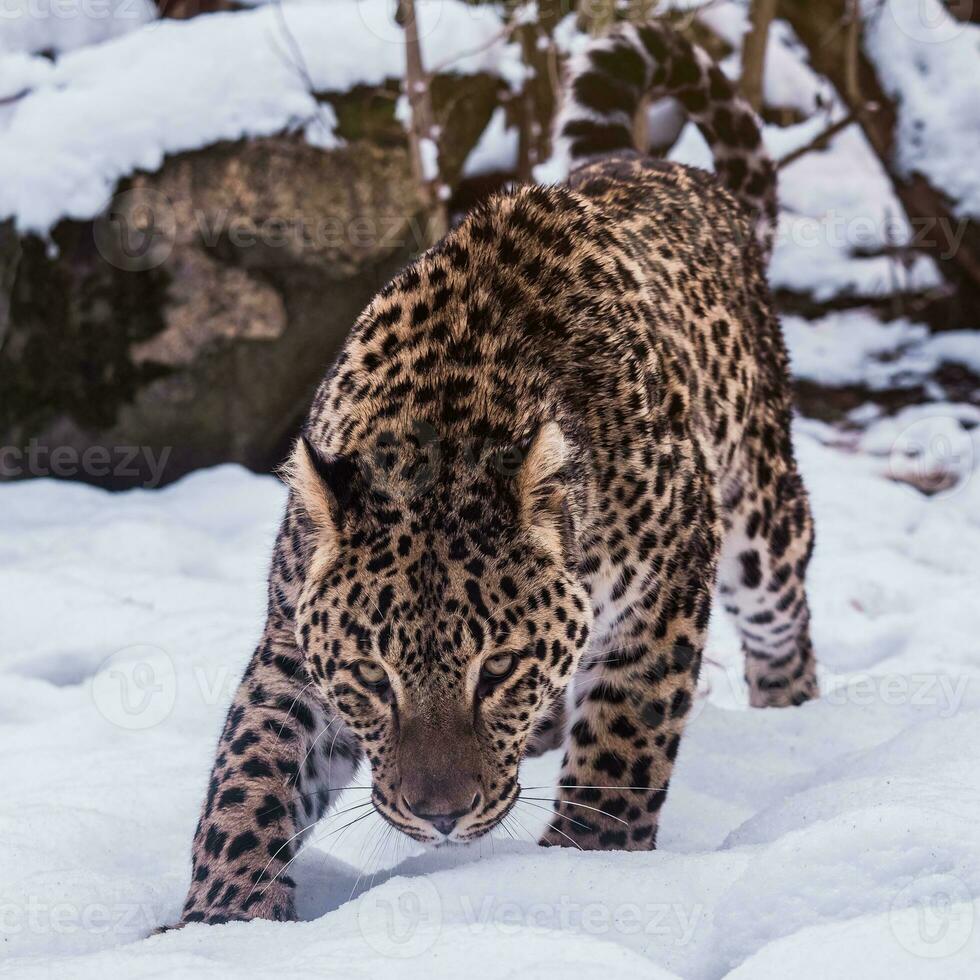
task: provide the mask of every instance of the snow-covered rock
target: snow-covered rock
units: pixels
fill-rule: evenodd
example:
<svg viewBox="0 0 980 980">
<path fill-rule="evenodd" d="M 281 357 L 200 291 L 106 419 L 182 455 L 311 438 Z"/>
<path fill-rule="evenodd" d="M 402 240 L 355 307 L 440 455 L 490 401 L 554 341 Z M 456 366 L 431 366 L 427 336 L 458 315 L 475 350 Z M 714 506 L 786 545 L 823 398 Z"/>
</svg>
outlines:
<svg viewBox="0 0 980 980">
<path fill-rule="evenodd" d="M 72 51 L 57 60 L 48 73 L 32 70 L 30 91 L 0 113 L 0 219 L 14 215 L 19 230 L 46 233 L 60 218 L 89 219 L 102 212 L 118 180 L 138 170 L 155 171 L 166 156 L 220 142 L 308 129 L 315 146 L 335 146 L 334 133 L 313 92 L 347 90 L 356 84 L 375 85 L 404 74 L 403 38 L 388 0 L 298 0 L 242 12 L 213 14 L 184 21 L 161 20 L 102 43 Z M 519 67 L 516 49 L 509 48 L 501 36 L 501 14 L 491 6 L 472 7 L 459 0 L 418 0 L 421 41 L 430 65 L 437 62 L 462 75 L 485 71 L 509 78 Z"/>
</svg>

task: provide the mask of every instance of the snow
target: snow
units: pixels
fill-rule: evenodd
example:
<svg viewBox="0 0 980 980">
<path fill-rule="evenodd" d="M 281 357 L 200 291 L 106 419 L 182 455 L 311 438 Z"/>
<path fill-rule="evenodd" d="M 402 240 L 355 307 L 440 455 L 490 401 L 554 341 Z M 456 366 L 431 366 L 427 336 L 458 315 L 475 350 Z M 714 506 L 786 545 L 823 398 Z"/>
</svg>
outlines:
<svg viewBox="0 0 980 980">
<path fill-rule="evenodd" d="M 326 817 L 295 866 L 302 922 L 198 926 L 146 939 L 153 926 L 176 918 L 187 884 L 190 842 L 224 711 L 261 628 L 266 566 L 285 493 L 276 481 L 229 465 L 198 472 L 164 489 L 111 494 L 77 484 L 39 480 L 0 486 L 0 731 L 1 914 L 4 956 L 0 976 L 32 977 L 334 975 L 348 977 L 567 976 L 630 975 L 698 980 L 850 975 L 858 961 L 862 978 L 975 977 L 980 886 L 980 662 L 975 641 L 980 629 L 980 480 L 966 446 L 979 430 L 976 407 L 931 405 L 871 424 L 863 439 L 845 448 L 827 443 L 828 428 L 801 421 L 795 438 L 819 533 L 810 577 L 815 646 L 821 661 L 823 698 L 798 710 L 748 710 L 735 634 L 723 615 L 713 618 L 702 690 L 681 749 L 656 853 L 585 853 L 534 846 L 545 813 L 527 803 L 517 813 L 523 841 L 500 834 L 473 847 L 425 852 L 372 817 L 348 829 L 342 811 Z M 901 462 L 924 459 L 953 473 L 938 494 L 926 496 L 904 483 Z M 523 767 L 524 787 L 552 785 L 560 761 L 556 752 Z M 962 442 L 943 455 L 954 424 Z M 366 796 L 352 789 L 346 805 Z"/>
<path fill-rule="evenodd" d="M 39 53 L 43 52 L 60 53 L 120 36 L 151 22 L 156 18 L 157 12 L 152 0 L 4 0 L 0 12 L 0 57 L 9 52 Z"/>
<path fill-rule="evenodd" d="M 929 352 L 939 360 L 960 363 L 971 369 L 975 373 L 980 375 L 980 331 L 972 331 L 963 330 L 938 334 L 930 338 L 926 345 Z"/>
<path fill-rule="evenodd" d="M 833 88 L 826 80 L 816 74 L 807 63 L 805 51 L 789 24 L 784 20 L 777 18 L 771 23 L 765 55 L 763 78 L 763 99 L 768 106 L 796 109 L 808 117 L 820 106 L 831 104 L 836 98 Z M 750 28 L 747 4 L 734 2 L 723 2 L 715 4 L 706 4 L 698 14 L 698 19 L 733 48 L 733 53 L 722 65 L 731 78 L 737 78 L 740 73 L 740 55 L 743 37 Z"/>
<path fill-rule="evenodd" d="M 343 810 L 367 796 L 352 788 L 294 865 L 301 922 L 197 926 L 147 939 L 154 926 L 175 920 L 187 889 L 190 844 L 223 716 L 263 623 L 266 566 L 285 496 L 279 482 L 229 465 L 200 471 L 164 489 L 115 494 L 49 479 L 0 485 L 0 977 L 298 976 L 515 977 L 776 980 L 855 975 L 868 980 L 973 980 L 980 960 L 980 602 L 980 406 L 936 401 L 885 415 L 871 405 L 852 413 L 850 432 L 798 419 L 795 442 L 819 530 L 810 579 L 815 647 L 821 663 L 822 699 L 791 711 L 748 710 L 737 637 L 724 615 L 714 616 L 699 696 L 681 749 L 656 853 L 583 853 L 535 846 L 548 803 L 529 801 L 516 812 L 520 840 L 500 832 L 472 847 L 425 852 L 374 817 L 350 827 Z M 101 211 L 120 178 L 214 141 L 295 130 L 324 150 L 339 145 L 334 112 L 310 94 L 401 77 L 405 50 L 388 0 L 301 0 L 181 21 L 155 21 L 151 0 L 0 0 L 0 214 L 42 234 L 62 217 L 89 218 Z M 880 166 L 856 125 L 780 171 L 781 216 L 771 271 L 772 285 L 826 299 L 929 288 L 939 281 L 933 262 L 862 254 L 909 241 L 913 234 Z M 980 109 L 963 79 L 974 76 L 980 26 L 958 23 L 934 0 L 867 0 L 864 41 L 888 91 L 899 99 L 899 160 L 956 197 L 959 216 L 980 212 L 980 177 L 974 161 Z M 816 384 L 892 388 L 919 384 L 947 360 L 980 373 L 980 330 L 934 334 L 907 318 L 885 323 L 861 308 L 783 321 L 794 374 Z M 517 87 L 524 72 L 495 7 L 452 0 L 417 0 L 425 60 L 461 72 L 491 71 Z M 811 71 L 788 24 L 776 20 L 767 51 L 766 100 L 801 112 L 802 123 L 763 131 L 774 158 L 805 145 L 844 112 L 831 88 Z M 468 175 L 509 168 L 516 157 L 516 133 L 498 108 L 464 168 Z M 733 74 L 746 21 L 744 3 L 712 2 L 697 14 L 737 49 L 723 67 Z M 711 169 L 710 155 L 696 128 L 686 125 L 670 157 Z M 556 753 L 523 766 L 524 787 L 551 787 L 560 761 Z M 585 41 L 568 15 L 555 36 L 560 51 L 577 51 Z"/>
<path fill-rule="evenodd" d="M 140 4 L 92 0 L 91 16 L 14 20 L 15 31 L 0 48 L 0 99 L 22 96 L 0 108 L 0 217 L 14 215 L 20 229 L 46 233 L 61 217 L 88 219 L 103 211 L 118 181 L 137 170 L 158 170 L 165 156 L 220 141 L 296 130 L 318 148 L 339 146 L 333 109 L 317 103 L 309 90 L 340 90 L 402 76 L 404 56 L 401 31 L 393 21 L 388 0 L 296 0 L 243 12 L 147 23 L 135 17 Z M 931 233 L 928 226 L 912 230 L 877 159 L 856 124 L 835 135 L 828 149 L 806 154 L 780 172 L 781 211 L 771 272 L 773 286 L 827 300 L 842 295 L 874 298 L 898 291 L 918 292 L 941 283 L 934 261 L 920 253 L 905 261 L 876 253 Z M 918 0 L 895 0 L 867 19 L 869 53 L 892 52 L 878 64 L 886 87 L 901 94 L 902 161 L 908 168 L 921 168 L 962 200 L 960 213 L 969 213 L 978 173 L 970 154 L 980 127 L 968 84 L 980 28 L 966 24 L 950 31 L 948 14 L 932 12 L 945 27 L 938 33 L 914 29 L 930 10 L 911 10 Z M 491 5 L 470 6 L 459 0 L 418 0 L 420 31 L 425 63 L 461 73 L 490 71 L 519 87 L 524 73 L 517 48 L 502 35 L 501 10 Z M 807 143 L 845 112 L 831 87 L 810 69 L 804 51 L 786 21 L 776 19 L 767 50 L 766 97 L 769 104 L 794 107 L 807 118 L 792 127 L 765 126 L 765 142 L 776 159 Z M 517 137 L 499 108 L 466 163 L 467 176 L 514 165 Z M 747 20 L 745 3 L 723 2 L 706 5 L 697 16 L 735 48 L 722 67 L 734 77 Z M 25 23 L 50 32 L 55 19 L 61 25 L 58 46 L 49 34 L 44 44 L 65 49 L 87 44 L 52 61 L 30 55 Z M 710 154 L 695 127 L 687 125 L 670 158 L 711 169 Z M 556 29 L 556 45 L 564 52 L 580 51 L 587 39 L 568 14 Z M 535 171 L 544 183 L 562 179 L 561 165 L 554 160 Z M 656 130 L 672 128 L 670 111 L 653 120 Z M 62 0 L 72 12 L 82 0 Z M 425 152 L 429 172 L 434 154 Z"/>
<path fill-rule="evenodd" d="M 377 84 L 404 74 L 403 37 L 387 0 L 301 0 L 247 11 L 198 17 L 187 21 L 160 20 L 114 39 L 64 54 L 47 72 L 14 68 L 30 91 L 0 114 L 0 217 L 15 216 L 19 230 L 45 233 L 61 218 L 89 219 L 103 210 L 118 180 L 138 170 L 156 171 L 166 156 L 221 141 L 308 129 L 316 146 L 332 146 L 333 115 L 321 112 L 312 91 L 344 91 L 356 84 Z M 488 6 L 472 7 L 458 0 L 418 0 L 420 40 L 430 65 L 437 60 L 459 74 L 490 71 L 512 81 L 520 77 L 517 52 L 500 37 L 500 13 Z"/>
<path fill-rule="evenodd" d="M 859 129 L 852 125 L 835 135 L 826 150 L 808 152 L 779 171 L 778 186 L 780 211 L 769 275 L 772 286 L 812 295 L 819 302 L 843 295 L 873 298 L 901 291 L 914 292 L 938 285 L 942 281 L 933 261 L 920 253 L 904 263 L 886 255 L 863 254 L 910 242 L 914 234 L 888 179 Z M 763 140 L 775 160 L 808 143 L 839 116 L 817 116 L 790 127 L 763 126 Z M 689 122 L 667 157 L 674 161 L 713 171 L 711 152 L 697 128 Z M 919 230 L 928 235 L 934 231 L 930 225 Z"/>
<path fill-rule="evenodd" d="M 475 146 L 466 159 L 463 171 L 464 176 L 470 177 L 497 171 L 509 172 L 513 170 L 517 164 L 519 135 L 517 127 L 507 127 L 506 113 L 503 107 L 498 107 L 494 111 L 483 133 Z"/>
<path fill-rule="evenodd" d="M 953 200 L 953 211 L 959 218 L 980 217 L 980 172 L 975 161 L 980 133 L 980 105 L 974 87 L 963 80 L 975 77 L 980 56 L 980 24 L 956 20 L 938 0 L 861 0 L 864 23 L 863 47 L 875 65 L 885 91 L 896 101 L 898 114 L 897 162 L 907 175 L 919 171 Z"/>
<path fill-rule="evenodd" d="M 779 171 L 780 214 L 769 273 L 773 288 L 809 294 L 819 303 L 844 295 L 871 299 L 899 292 L 916 292 L 940 285 L 941 278 L 933 260 L 919 252 L 903 262 L 880 252 L 911 242 L 916 235 L 931 237 L 935 229 L 927 223 L 913 230 L 888 178 L 857 124 L 836 133 L 825 150 L 808 152 Z M 786 22 L 775 20 L 766 56 L 765 95 L 768 105 L 795 107 L 808 118 L 792 126 L 763 125 L 763 140 L 774 160 L 807 145 L 846 113 L 832 87 L 809 68 L 804 50 Z M 737 79 L 742 36 L 749 25 L 744 4 L 724 2 L 705 5 L 697 17 L 735 49 L 721 66 L 730 77 Z M 667 157 L 671 160 L 713 171 L 712 154 L 696 126 L 688 122 Z M 571 17 L 561 22 L 556 33 L 560 50 L 579 54 L 586 40 L 575 32 Z M 559 182 L 567 176 L 567 163 L 556 156 L 535 168 L 535 179 L 545 183 Z M 651 110 L 656 131 L 671 128 L 657 117 L 664 103 L 655 103 Z"/>
<path fill-rule="evenodd" d="M 832 85 L 810 68 L 804 48 L 789 24 L 784 20 L 777 18 L 771 23 L 765 58 L 763 99 L 768 106 L 793 108 L 808 116 L 819 107 L 831 104 L 836 100 Z M 705 18 L 710 17 L 710 11 L 706 11 Z"/>
<path fill-rule="evenodd" d="M 969 404 L 937 402 L 907 406 L 896 414 L 879 418 L 870 423 L 860 435 L 858 446 L 862 451 L 883 461 L 881 472 L 890 478 L 904 481 L 929 492 L 948 492 L 958 489 L 980 463 L 980 408 Z M 945 533 L 944 553 L 954 554 L 962 550 L 962 545 L 955 535 Z"/>
<path fill-rule="evenodd" d="M 829 314 L 816 320 L 808 320 L 795 316 L 784 316 L 783 331 L 790 351 L 794 375 L 827 386 L 862 384 L 875 389 L 919 383 L 944 362 L 959 363 L 980 375 L 980 331 L 960 330 L 932 335 L 926 326 L 901 318 L 883 322 L 869 310 L 858 308 Z"/>
<path fill-rule="evenodd" d="M 855 123 L 834 136 L 826 149 L 805 154 L 779 172 L 780 215 L 769 278 L 774 287 L 810 294 L 819 302 L 841 295 L 875 297 L 899 291 L 914 292 L 938 285 L 941 279 L 933 261 L 920 253 L 904 264 L 882 255 L 865 254 L 910 242 L 916 232 L 930 236 L 932 227 L 912 228 L 878 159 Z M 764 97 L 767 105 L 796 108 L 807 118 L 789 127 L 766 125 L 763 131 L 765 145 L 775 161 L 808 144 L 846 113 L 833 87 L 809 67 L 807 53 L 786 21 L 775 19 L 767 46 Z M 742 38 L 749 25 L 745 3 L 723 2 L 700 11 L 699 18 L 735 49 L 722 65 L 729 77 L 738 78 Z M 671 159 L 711 169 L 710 154 L 695 127 L 689 125 L 671 154 Z"/>
</svg>

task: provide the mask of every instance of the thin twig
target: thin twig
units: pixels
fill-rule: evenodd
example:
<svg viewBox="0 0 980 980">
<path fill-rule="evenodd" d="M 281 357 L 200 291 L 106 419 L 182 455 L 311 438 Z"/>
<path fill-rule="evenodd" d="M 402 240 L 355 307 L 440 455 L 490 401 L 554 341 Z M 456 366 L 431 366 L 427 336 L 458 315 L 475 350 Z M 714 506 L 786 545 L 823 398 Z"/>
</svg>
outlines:
<svg viewBox="0 0 980 980">
<path fill-rule="evenodd" d="M 510 37 L 518 25 L 514 20 L 481 44 L 457 53 L 428 69 L 424 74 L 430 79 L 442 73 L 449 67 L 456 62 L 488 50 L 498 43 Z"/>
<path fill-rule="evenodd" d="M 313 82 L 307 63 L 297 40 L 288 24 L 282 5 L 282 0 L 276 0 L 274 7 L 275 15 L 282 34 L 291 53 L 291 57 L 287 56 L 285 60 L 297 73 L 315 104 L 317 117 L 324 129 L 325 133 L 330 131 L 331 125 L 316 94 L 316 88 Z"/>
<path fill-rule="evenodd" d="M 819 148 L 831 138 L 857 120 L 859 113 L 855 111 L 851 111 L 845 116 L 827 127 L 806 144 L 786 154 L 776 162 L 777 169 L 782 169 L 808 153 Z M 864 105 L 864 110 L 869 111 L 876 107 L 871 103 Z"/>
</svg>

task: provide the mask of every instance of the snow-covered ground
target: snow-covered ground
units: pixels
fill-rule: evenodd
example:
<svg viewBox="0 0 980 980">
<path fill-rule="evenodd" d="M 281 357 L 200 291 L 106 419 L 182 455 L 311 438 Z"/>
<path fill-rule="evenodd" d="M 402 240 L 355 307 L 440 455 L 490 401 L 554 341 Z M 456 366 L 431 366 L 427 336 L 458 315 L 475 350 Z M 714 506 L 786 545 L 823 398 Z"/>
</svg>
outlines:
<svg viewBox="0 0 980 980">
<path fill-rule="evenodd" d="M 853 308 L 813 321 L 784 317 L 796 377 L 828 386 L 923 387 L 932 401 L 887 417 L 871 404 L 855 411 L 850 430 L 800 419 L 795 436 L 819 526 L 811 582 L 815 645 L 822 664 L 823 698 L 794 711 L 747 709 L 737 641 L 727 620 L 715 617 L 699 700 L 682 747 L 655 854 L 583 853 L 534 846 L 546 812 L 522 805 L 512 829 L 469 849 L 422 852 L 375 817 L 347 826 L 366 791 L 351 790 L 294 866 L 302 922 L 199 926 L 147 939 L 154 926 L 175 920 L 187 887 L 190 842 L 225 709 L 262 625 L 266 565 L 284 496 L 277 481 L 228 466 L 200 472 L 164 489 L 117 494 L 46 480 L 0 486 L 0 977 L 81 977 L 481 977 L 824 978 L 974 980 L 980 968 L 980 406 L 948 403 L 930 375 L 947 360 L 980 372 L 980 333 L 966 330 L 935 335 L 906 318 L 882 324 L 868 311 Z M 313 1 L 186 22 L 150 23 L 150 2 L 108 2 L 114 15 L 95 25 L 79 17 L 33 18 L 45 3 L 11 0 L 0 45 L 0 177 L 0 214 L 42 232 L 62 216 L 92 217 L 121 176 L 212 140 L 298 128 L 324 146 L 334 138 L 327 109 L 315 106 L 288 40 L 291 31 L 315 86 L 333 88 L 399 74 L 387 0 L 330 0 L 331 18 Z M 867 143 L 853 125 L 779 175 L 783 210 L 771 275 L 775 286 L 825 299 L 847 293 L 870 297 L 934 285 L 937 268 L 921 256 L 909 268 L 871 252 L 913 233 Z M 944 102 L 980 36 L 977 25 L 954 25 L 935 0 L 868 1 L 870 51 L 890 92 L 902 93 L 902 160 L 949 182 L 967 212 L 975 212 L 977 176 L 970 139 L 980 102 Z M 777 20 L 768 54 L 768 100 L 810 116 L 792 127 L 766 126 L 766 143 L 777 158 L 808 142 L 843 110 L 801 57 L 788 25 Z M 422 43 L 462 71 L 495 70 L 513 84 L 519 66 L 494 7 L 424 0 L 421 15 L 437 8 Z M 470 172 L 509 166 L 517 146 L 499 112 L 467 165 Z M 736 46 L 745 24 L 744 2 L 706 5 L 701 17 Z M 525 766 L 524 787 L 548 787 L 559 765 L 555 754 Z M 703 141 L 689 126 L 673 158 L 708 166 Z M 917 30 L 912 13 L 954 35 L 948 48 Z M 59 11 L 89 8 L 64 0 Z"/>
<path fill-rule="evenodd" d="M 915 408 L 848 451 L 829 444 L 834 433 L 804 420 L 797 427 L 798 450 L 814 503 L 819 536 L 811 578 L 815 642 L 823 667 L 823 698 L 796 710 L 747 710 L 735 637 L 724 618 L 714 620 L 702 696 L 681 749 L 657 853 L 582 853 L 534 846 L 545 812 L 524 804 L 516 815 L 519 841 L 499 832 L 477 847 L 424 853 L 373 816 L 344 830 L 350 815 L 329 815 L 296 865 L 302 923 L 199 926 L 146 939 L 153 926 L 176 918 L 188 882 L 189 846 L 224 710 L 261 626 L 265 566 L 284 495 L 277 481 L 228 466 L 202 471 L 164 489 L 114 495 L 75 484 L 35 481 L 0 487 L 0 787 L 0 975 L 15 977 L 288 976 L 530 976 L 751 977 L 974 978 L 980 957 L 980 478 L 970 470 L 980 451 L 974 417 L 949 405 Z M 893 478 L 932 466 L 960 477 L 946 492 L 929 498 Z M 559 762 L 554 754 L 525 766 L 523 785 L 548 787 Z M 347 806 L 367 796 L 352 789 Z"/>
</svg>

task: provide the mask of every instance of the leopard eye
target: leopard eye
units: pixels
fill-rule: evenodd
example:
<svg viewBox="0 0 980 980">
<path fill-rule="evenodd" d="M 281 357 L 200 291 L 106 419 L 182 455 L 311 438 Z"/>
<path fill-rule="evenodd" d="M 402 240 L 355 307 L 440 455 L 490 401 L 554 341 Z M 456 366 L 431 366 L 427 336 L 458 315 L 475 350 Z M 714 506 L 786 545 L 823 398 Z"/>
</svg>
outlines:
<svg viewBox="0 0 980 980">
<path fill-rule="evenodd" d="M 491 657 L 482 665 L 476 692 L 476 697 L 478 702 L 489 695 L 494 689 L 511 675 L 517 663 L 517 659 L 512 653 L 503 653 Z"/>
<path fill-rule="evenodd" d="M 372 661 L 362 660 L 357 662 L 354 669 L 361 681 L 369 687 L 380 690 L 389 687 L 389 682 L 387 672 L 379 665 Z"/>
<path fill-rule="evenodd" d="M 515 663 L 515 658 L 513 654 L 509 653 L 503 653 L 490 658 L 483 663 L 482 672 L 485 676 L 497 680 L 503 679 L 510 673 Z"/>
</svg>

